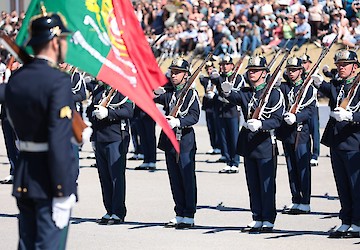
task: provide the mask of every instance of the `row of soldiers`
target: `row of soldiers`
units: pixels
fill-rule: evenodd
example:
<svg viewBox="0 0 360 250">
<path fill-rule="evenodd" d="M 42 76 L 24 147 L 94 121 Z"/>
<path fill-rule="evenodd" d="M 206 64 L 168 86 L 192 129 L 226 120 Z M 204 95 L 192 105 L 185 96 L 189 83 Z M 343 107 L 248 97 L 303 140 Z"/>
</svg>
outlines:
<svg viewBox="0 0 360 250">
<path fill-rule="evenodd" d="M 75 160 L 77 146 L 73 139 L 72 126 L 73 112 L 75 108 L 70 76 L 57 68 L 58 63 L 63 61 L 66 52 L 67 42 L 66 38 L 70 33 L 57 13 L 33 19 L 31 26 L 32 36 L 28 43 L 34 50 L 35 58 L 31 63 L 26 64 L 12 75 L 5 89 L 5 101 L 8 117 L 18 139 L 19 156 L 16 162 L 13 191 L 19 210 L 19 249 L 46 248 L 64 248 L 71 210 L 77 199 L 77 186 L 78 164 Z M 268 85 L 269 71 L 265 57 L 260 56 L 250 57 L 245 76 L 237 75 L 234 81 L 229 81 L 234 65 L 231 57 L 225 55 L 220 64 L 220 72 L 215 71 L 213 65 L 208 65 L 209 79 L 213 86 L 209 91 L 209 96 L 222 102 L 220 120 L 223 119 L 225 126 L 220 134 L 237 146 L 228 148 L 229 161 L 227 170 L 237 171 L 239 155 L 243 157 L 253 219 L 246 229 L 252 232 L 268 232 L 273 230 L 276 215 L 275 204 L 275 181 L 277 161 L 276 135 L 283 142 L 288 168 L 293 204 L 283 212 L 291 214 L 310 213 L 310 159 L 308 122 L 314 110 L 317 99 L 313 85 L 306 90 L 298 111 L 294 113 L 289 111 L 302 86 L 305 74 L 301 58 L 293 57 L 286 61 L 287 81 L 282 83 L 280 76 L 275 81 L 277 86 L 270 90 L 260 116 L 253 113 L 260 107 L 263 94 Z M 322 93 L 330 98 L 331 116 L 322 142 L 330 147 L 332 163 L 342 208 L 340 212 L 341 226 L 331 233 L 329 237 L 359 237 L 360 227 L 359 167 L 356 163 L 359 157 L 359 96 L 357 87 L 346 109 L 339 107 L 342 101 L 357 83 L 353 81 L 359 64 L 355 52 L 345 50 L 336 53 L 335 60 L 339 74 L 328 84 L 317 74 L 312 75 L 313 83 Z M 196 141 L 193 126 L 199 121 L 200 103 L 196 89 L 189 89 L 177 115 L 169 116 L 191 75 L 189 62 L 180 58 L 173 61 L 170 67 L 170 78 L 173 88 L 168 90 L 161 88 L 154 91 L 154 101 L 163 105 L 169 123 L 180 142 L 180 153 L 176 152 L 169 139 L 161 132 L 158 147 L 165 152 L 166 163 L 175 207 L 175 218 L 166 223 L 165 227 L 181 229 L 194 227 L 197 198 L 195 168 Z M 106 214 L 99 219 L 96 223 L 110 225 L 123 223 L 126 215 L 125 196 L 125 181 L 126 155 L 130 139 L 129 132 L 129 120 L 134 114 L 134 105 L 128 98 L 105 84 L 95 84 L 92 93 L 92 102 L 87 111 L 87 115 L 92 124 L 92 136 Z M 238 134 L 239 114 L 238 105 L 246 121 Z M 227 110 L 237 116 L 227 116 Z M 224 153 L 227 145 L 221 145 L 221 149 Z"/>
<path fill-rule="evenodd" d="M 308 55 L 300 57 L 290 57 L 286 62 L 284 80 L 278 75 L 275 79 L 275 86 L 268 95 L 266 102 L 262 102 L 271 76 L 265 57 L 257 56 L 250 58 L 244 75 L 237 74 L 232 58 L 226 55 L 219 63 L 220 73 L 211 61 L 206 64 L 207 75 L 200 80 L 205 88 L 204 104 L 206 112 L 211 143 L 215 148 L 216 142 L 215 135 L 219 136 L 220 147 L 227 166 L 219 173 L 234 173 L 238 172 L 239 155 L 244 157 L 245 172 L 250 198 L 250 205 L 254 220 L 247 226 L 250 232 L 272 231 L 276 216 L 275 201 L 275 182 L 278 152 L 276 138 L 282 142 L 287 165 L 290 188 L 292 196 L 292 204 L 282 211 L 286 214 L 305 214 L 310 213 L 311 173 L 310 123 L 314 115 L 318 121 L 317 96 L 317 89 L 329 99 L 329 105 L 331 109 L 331 115 L 321 142 L 330 148 L 331 160 L 341 205 L 340 217 L 342 225 L 330 233 L 329 237 L 335 238 L 350 237 L 359 237 L 360 228 L 359 173 L 360 169 L 356 162 L 359 156 L 359 141 L 360 129 L 358 117 L 359 102 L 358 79 L 355 79 L 359 63 L 355 51 L 341 50 L 336 53 L 334 60 L 337 67 L 337 73 L 328 84 L 318 72 L 308 77 L 314 82 L 305 89 L 303 85 L 310 68 L 310 59 Z M 245 120 L 238 134 L 239 115 L 238 108 Z M 295 112 L 291 108 L 299 99 L 301 100 Z M 258 116 L 254 115 L 260 107 L 263 112 Z M 349 103 L 345 107 L 341 105 L 345 100 Z"/>
</svg>

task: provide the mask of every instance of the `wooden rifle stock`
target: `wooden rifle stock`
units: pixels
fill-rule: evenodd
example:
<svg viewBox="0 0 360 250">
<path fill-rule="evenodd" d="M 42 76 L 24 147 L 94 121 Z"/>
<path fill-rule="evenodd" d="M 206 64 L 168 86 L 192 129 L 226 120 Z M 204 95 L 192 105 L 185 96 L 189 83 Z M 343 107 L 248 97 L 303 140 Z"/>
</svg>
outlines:
<svg viewBox="0 0 360 250">
<path fill-rule="evenodd" d="M 290 40 L 291 39 L 288 39 L 282 48 L 278 50 L 268 65 L 269 70 L 271 70 L 274 65 L 276 60 L 280 55 L 280 54 L 286 50 L 286 47 Z"/>
<path fill-rule="evenodd" d="M 179 109 L 183 103 L 187 94 L 191 87 L 193 83 L 196 79 L 208 60 L 213 57 L 213 52 L 210 52 L 208 55 L 195 71 L 191 76 L 181 91 L 175 105 L 171 110 L 169 114 L 169 116 L 171 116 L 176 117 L 178 113 Z"/>
<path fill-rule="evenodd" d="M 107 107 L 109 103 L 111 100 L 111 98 L 113 94 L 116 90 L 117 89 L 112 88 L 111 89 L 106 97 L 101 101 L 99 105 L 105 107 Z"/>
<path fill-rule="evenodd" d="M 240 58 L 235 65 L 233 72 L 234 70 L 234 74 L 232 74 L 229 78 L 229 82 L 233 82 L 236 78 L 241 67 L 243 62 L 246 55 L 246 53 L 244 53 Z"/>
<path fill-rule="evenodd" d="M 290 50 L 286 50 L 285 54 L 282 59 L 281 61 L 271 76 L 267 84 L 266 83 L 266 87 L 259 100 L 259 104 L 257 108 L 255 109 L 253 114 L 252 115 L 252 119 L 258 119 L 261 117 L 261 113 L 265 107 L 266 105 L 271 92 L 276 82 L 278 74 L 280 73 L 280 70 L 283 64 L 286 60 L 290 54 Z"/>
<path fill-rule="evenodd" d="M 311 77 L 317 70 L 321 62 L 325 57 L 334 43 L 337 39 L 338 35 L 336 35 L 336 36 L 332 42 L 328 47 L 323 47 L 320 55 L 317 61 L 310 70 L 305 79 L 298 93 L 294 103 L 291 107 L 289 111 L 289 112 L 294 114 L 298 112 L 300 106 L 305 94 L 306 94 L 308 87 L 311 82 L 312 78 Z"/>
<path fill-rule="evenodd" d="M 355 94 L 359 84 L 360 80 L 360 73 L 358 73 L 356 77 L 353 81 L 352 85 L 346 97 L 344 98 L 339 106 L 346 110 L 348 106 L 350 101 Z"/>
<path fill-rule="evenodd" d="M 29 55 L 4 33 L 0 33 L 0 43 L 15 57 L 17 61 L 21 62 L 25 64 L 29 63 L 34 59 Z M 83 131 L 87 126 L 83 120 L 82 119 L 80 114 L 75 110 L 73 110 L 72 128 L 74 136 L 74 137 L 78 143 L 82 143 L 82 133 Z"/>
</svg>

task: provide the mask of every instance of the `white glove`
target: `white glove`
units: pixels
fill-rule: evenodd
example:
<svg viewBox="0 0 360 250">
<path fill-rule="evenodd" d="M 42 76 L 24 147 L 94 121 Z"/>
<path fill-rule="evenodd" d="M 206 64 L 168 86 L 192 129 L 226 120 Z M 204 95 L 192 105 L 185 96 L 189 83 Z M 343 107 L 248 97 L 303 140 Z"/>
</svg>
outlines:
<svg viewBox="0 0 360 250">
<path fill-rule="evenodd" d="M 328 65 L 324 65 L 322 69 L 322 72 L 329 72 L 330 70 L 330 69 Z"/>
<path fill-rule="evenodd" d="M 154 90 L 155 97 L 156 96 L 157 97 L 165 93 L 166 93 L 166 92 L 165 88 L 161 87 L 160 87 Z"/>
<path fill-rule="evenodd" d="M 4 83 L 8 83 L 10 77 L 12 73 L 10 69 L 8 68 L 6 68 L 4 75 Z"/>
<path fill-rule="evenodd" d="M 97 108 L 97 109 L 93 111 L 93 116 L 96 116 L 97 118 L 97 119 L 101 120 L 107 117 L 108 115 L 108 110 L 107 108 L 100 105 L 96 105 L 93 107 Z"/>
<path fill-rule="evenodd" d="M 210 75 L 211 80 L 212 79 L 219 78 L 220 76 L 220 75 L 217 70 L 218 69 L 213 69 Z"/>
<path fill-rule="evenodd" d="M 353 116 L 352 112 L 348 111 L 341 107 L 338 107 L 333 110 L 335 111 L 333 111 L 329 114 L 339 122 L 344 121 L 351 121 L 353 120 Z"/>
<path fill-rule="evenodd" d="M 167 119 L 169 124 L 172 129 L 176 127 L 180 127 L 180 121 L 179 119 L 172 116 L 166 116 L 166 120 Z"/>
<path fill-rule="evenodd" d="M 323 76 L 319 74 L 313 74 L 311 77 L 313 81 L 313 85 L 318 88 L 319 88 L 324 79 L 323 80 Z"/>
<path fill-rule="evenodd" d="M 258 131 L 262 126 L 262 122 L 260 120 L 256 119 L 251 119 L 247 121 L 247 127 L 253 132 Z"/>
<path fill-rule="evenodd" d="M 226 81 L 222 83 L 221 84 L 221 88 L 223 91 L 225 95 L 229 95 L 233 87 L 233 84 L 231 82 L 227 81 Z"/>
<path fill-rule="evenodd" d="M 209 99 L 213 99 L 215 95 L 216 94 L 212 91 L 207 91 L 209 92 L 206 92 L 205 96 Z"/>
<path fill-rule="evenodd" d="M 55 223 L 55 224 L 59 229 L 63 229 L 67 226 L 69 222 L 71 209 L 74 205 L 76 201 L 76 198 L 74 194 L 72 194 L 68 197 L 54 197 L 52 201 L 52 219 Z"/>
<path fill-rule="evenodd" d="M 287 124 L 290 125 L 294 124 L 296 121 L 296 115 L 292 113 L 288 112 L 284 114 L 284 119 Z"/>
<path fill-rule="evenodd" d="M 93 132 L 93 129 L 91 127 L 87 127 L 83 130 L 82 135 L 82 143 L 89 142 L 90 142 L 90 138 Z"/>
</svg>

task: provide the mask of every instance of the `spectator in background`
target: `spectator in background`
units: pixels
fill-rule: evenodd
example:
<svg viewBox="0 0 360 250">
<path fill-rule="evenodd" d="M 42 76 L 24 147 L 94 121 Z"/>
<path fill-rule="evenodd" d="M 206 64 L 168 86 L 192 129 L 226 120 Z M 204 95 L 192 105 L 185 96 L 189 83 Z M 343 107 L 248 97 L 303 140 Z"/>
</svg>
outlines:
<svg viewBox="0 0 360 250">
<path fill-rule="evenodd" d="M 283 37 L 283 21 L 281 17 L 277 17 L 276 20 L 277 25 L 273 28 L 272 33 L 272 37 L 273 39 L 266 45 L 262 45 L 261 48 L 264 53 L 266 53 L 270 50 L 276 46 L 280 44 L 281 40 Z"/>
<path fill-rule="evenodd" d="M 318 0 L 313 0 L 313 4 L 309 7 L 309 23 L 311 27 L 311 35 L 312 33 L 311 41 L 315 41 L 318 33 L 318 30 L 321 24 L 322 18 L 323 7 L 319 2 Z"/>
<path fill-rule="evenodd" d="M 295 35 L 297 39 L 297 41 L 295 45 L 294 46 L 294 50 L 297 51 L 299 50 L 301 46 L 307 42 L 308 42 L 311 37 L 311 27 L 307 21 L 306 22 L 304 14 L 300 13 L 299 12 L 296 16 L 295 14 L 295 21 L 296 19 L 297 26 L 295 29 Z"/>
</svg>

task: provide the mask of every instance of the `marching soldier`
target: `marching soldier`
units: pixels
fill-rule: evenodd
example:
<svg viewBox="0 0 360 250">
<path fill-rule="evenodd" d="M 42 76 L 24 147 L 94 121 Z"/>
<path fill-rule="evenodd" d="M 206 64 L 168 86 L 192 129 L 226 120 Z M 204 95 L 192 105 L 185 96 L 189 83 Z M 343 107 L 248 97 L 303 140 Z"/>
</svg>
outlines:
<svg viewBox="0 0 360 250">
<path fill-rule="evenodd" d="M 274 134 L 274 129 L 278 128 L 281 124 L 284 107 L 284 99 L 281 91 L 277 88 L 271 90 L 268 101 L 262 115 L 256 119 L 252 118 L 255 109 L 259 107 L 259 100 L 266 90 L 266 78 L 268 71 L 265 57 L 260 56 L 250 57 L 247 69 L 247 83 L 251 86 L 241 88 L 235 92 L 231 83 L 225 82 L 221 83 L 222 92 L 228 101 L 233 104 L 240 105 L 246 121 L 239 134 L 237 144 L 237 152 L 244 157 L 244 161 L 246 177 L 250 200 L 250 204 L 253 220 L 248 226 L 250 232 L 270 231 L 273 229 L 276 216 L 275 195 L 275 183 L 277 159 L 277 152 Z"/>
<path fill-rule="evenodd" d="M 15 167 L 13 193 L 17 200 L 17 204 L 20 212 L 19 217 L 19 249 L 64 249 L 71 210 L 76 200 L 76 186 L 74 172 L 74 157 L 71 147 L 72 127 L 72 115 L 73 103 L 69 77 L 57 68 L 58 62 L 64 59 L 67 47 L 67 36 L 70 32 L 65 26 L 59 14 L 48 14 L 43 16 L 36 16 L 31 22 L 30 30 L 31 38 L 27 44 L 33 48 L 36 58 L 30 63 L 25 65 L 12 75 L 6 88 L 5 100 L 9 117 L 19 140 L 19 157 Z"/>
<path fill-rule="evenodd" d="M 301 59 L 294 56 L 289 58 L 286 65 L 287 74 L 290 79 L 286 82 L 282 83 L 280 86 L 285 98 L 285 105 L 287 111 L 284 115 L 284 119 L 281 126 L 277 131 L 278 138 L 283 142 L 283 146 L 288 170 L 290 188 L 292 196 L 292 204 L 282 213 L 291 214 L 303 214 L 310 213 L 311 178 L 310 165 L 310 160 L 311 154 L 309 141 L 310 137 L 309 126 L 309 120 L 314 112 L 316 100 L 316 94 L 311 85 L 304 94 L 299 110 L 295 113 L 289 112 L 297 97 L 302 86 L 304 78 L 304 69 Z"/>
<path fill-rule="evenodd" d="M 217 118 L 214 109 L 214 100 L 212 95 L 216 86 L 212 82 L 210 78 L 211 73 L 215 69 L 214 65 L 212 61 L 208 61 L 205 66 L 205 70 L 207 71 L 208 76 L 200 76 L 199 79 L 202 86 L 204 87 L 205 93 L 204 98 L 203 96 L 202 110 L 204 110 L 206 115 L 206 122 L 212 148 L 205 154 L 210 154 L 212 155 L 221 153 L 218 133 L 219 129 L 218 119 Z"/>
<path fill-rule="evenodd" d="M 329 237 L 333 238 L 354 237 L 360 237 L 360 174 L 360 167 L 359 163 L 360 159 L 360 124 L 360 115 L 359 111 L 360 101 L 359 81 L 354 81 L 359 64 L 357 54 L 353 51 L 345 50 L 341 50 L 336 53 L 334 58 L 338 73 L 339 78 L 334 78 L 328 83 L 324 81 L 322 76 L 318 74 L 312 75 L 314 85 L 318 87 L 319 91 L 329 98 L 329 105 L 331 110 L 330 117 L 324 132 L 321 142 L 326 146 L 330 147 L 331 162 L 341 206 L 339 217 L 342 223 L 336 230 L 330 233 Z"/>
<path fill-rule="evenodd" d="M 165 152 L 166 163 L 173 197 L 175 204 L 175 209 L 176 217 L 165 224 L 165 227 L 174 227 L 178 229 L 190 228 L 194 226 L 194 217 L 196 210 L 197 192 L 195 170 L 195 163 L 196 145 L 194 129 L 191 127 L 198 122 L 200 114 L 200 102 L 196 89 L 189 89 L 176 117 L 168 115 L 176 103 L 180 93 L 187 82 L 190 75 L 190 66 L 188 62 L 181 58 L 173 60 L 169 68 L 170 70 L 171 81 L 174 86 L 173 90 L 167 92 L 162 88 L 155 91 L 156 98 L 154 100 L 158 103 L 163 105 L 166 113 L 169 124 L 174 130 L 176 136 L 180 143 L 180 153 L 178 156 L 170 141 L 163 132 L 160 135 L 158 148 Z"/>
<path fill-rule="evenodd" d="M 312 115 L 309 121 L 309 125 L 310 133 L 312 141 L 311 140 L 312 147 L 310 165 L 313 167 L 318 166 L 318 159 L 320 152 L 320 133 L 319 126 L 320 128 L 319 119 L 319 103 L 317 98 L 316 97 L 316 101 L 315 110 Z M 308 72 L 311 68 L 311 64 L 312 62 L 309 55 L 305 53 L 300 57 L 300 58 L 305 71 L 305 76 L 307 76 Z M 317 96 L 317 89 L 312 89 L 316 92 L 313 94 Z"/>
<path fill-rule="evenodd" d="M 102 191 L 103 201 L 106 210 L 106 214 L 96 221 L 101 225 L 111 225 L 123 223 L 127 212 L 125 202 L 125 180 L 126 158 L 130 140 L 129 129 L 130 123 L 129 119 L 134 115 L 134 104 L 126 97 L 106 84 L 100 84 L 93 90 L 93 99 L 92 103 L 87 110 L 87 114 L 92 125 L 93 131 L 92 140 L 95 144 L 95 157 Z"/>
<path fill-rule="evenodd" d="M 225 156 L 225 162 L 228 165 L 218 172 L 220 173 L 238 173 L 238 166 L 240 161 L 239 156 L 236 152 L 236 140 L 238 136 L 239 132 L 239 124 L 240 114 L 238 110 L 236 105 L 232 104 L 220 95 L 213 93 L 215 102 L 214 105 L 216 111 L 219 122 L 219 127 L 221 148 L 222 156 Z M 233 72 L 234 66 L 232 59 L 227 53 L 220 62 L 220 76 L 216 71 L 211 74 L 211 79 L 216 86 L 219 86 L 218 90 L 221 89 L 220 85 L 224 82 L 229 81 L 229 78 L 233 78 L 235 73 L 237 72 Z M 238 90 L 240 88 L 244 81 L 243 77 L 238 74 L 234 80 L 233 86 L 234 90 Z"/>
</svg>

